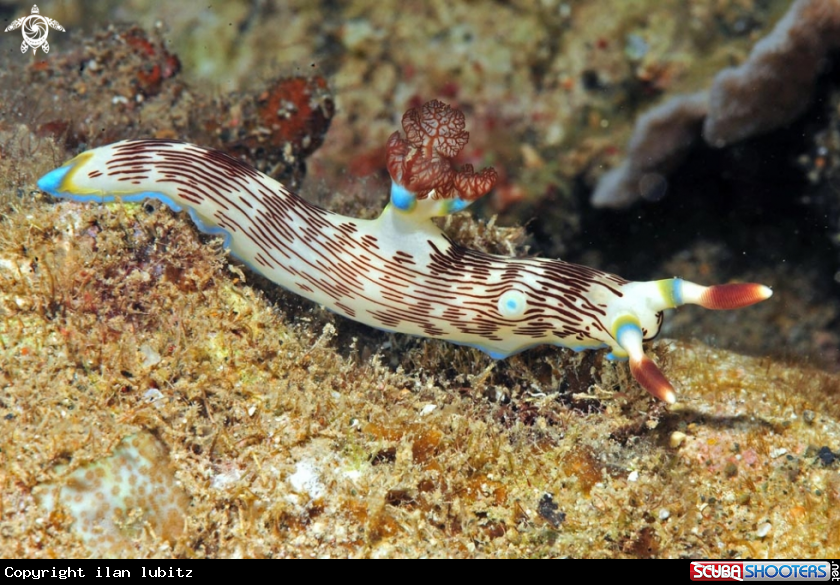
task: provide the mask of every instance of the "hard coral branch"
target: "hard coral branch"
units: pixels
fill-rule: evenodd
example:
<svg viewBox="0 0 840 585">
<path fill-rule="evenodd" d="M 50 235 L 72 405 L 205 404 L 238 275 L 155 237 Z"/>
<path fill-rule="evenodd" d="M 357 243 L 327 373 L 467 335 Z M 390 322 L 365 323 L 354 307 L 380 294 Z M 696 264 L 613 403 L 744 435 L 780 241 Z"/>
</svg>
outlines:
<svg viewBox="0 0 840 585">
<path fill-rule="evenodd" d="M 648 111 L 638 118 L 632 137 L 628 146 L 626 159 L 622 164 L 606 173 L 601 179 L 592 195 L 591 200 L 593 206 L 618 208 L 627 206 L 640 198 L 652 201 L 660 200 L 667 191 L 667 176 L 681 164 L 693 146 L 700 138 L 700 131 L 708 108 L 706 91 L 693 94 L 676 96 Z"/>
<path fill-rule="evenodd" d="M 810 105 L 817 78 L 840 45 L 840 0 L 796 0 L 770 33 L 756 44 L 747 60 L 737 67 L 724 69 L 716 75 L 708 92 L 675 96 L 638 118 L 625 162 L 603 176 L 593 194 L 591 201 L 595 207 L 626 207 L 640 198 L 656 200 L 663 195 L 667 176 L 677 167 L 700 137 L 710 146 L 718 148 L 777 129 L 794 120 Z"/>
<path fill-rule="evenodd" d="M 716 76 L 710 91 L 709 110 L 703 129 L 703 137 L 712 146 L 721 147 L 780 127 L 792 121 L 805 110 L 810 103 L 816 79 L 826 66 L 826 58 L 830 52 L 840 48 L 840 0 L 797 0 L 770 33 L 756 44 L 747 60 L 738 67 L 725 69 Z"/>
<path fill-rule="evenodd" d="M 494 168 L 486 168 L 476 174 L 470 164 L 459 171 L 453 167 L 452 160 L 468 143 L 469 133 L 464 130 L 465 124 L 463 112 L 433 99 L 418 109 L 410 109 L 403 115 L 402 124 L 406 135 L 403 139 L 398 131 L 391 135 L 387 144 L 387 167 L 392 180 L 415 194 L 418 199 L 424 199 L 430 196 L 435 199 L 460 198 L 467 201 L 472 201 L 486 194 L 494 185 L 498 176 Z"/>
</svg>

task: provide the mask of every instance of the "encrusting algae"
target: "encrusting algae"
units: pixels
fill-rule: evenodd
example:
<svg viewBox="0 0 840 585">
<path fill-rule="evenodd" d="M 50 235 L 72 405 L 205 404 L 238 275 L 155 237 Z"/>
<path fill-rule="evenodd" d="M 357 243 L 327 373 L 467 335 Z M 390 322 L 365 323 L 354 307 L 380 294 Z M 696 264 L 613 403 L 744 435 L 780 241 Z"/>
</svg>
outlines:
<svg viewBox="0 0 840 585">
<path fill-rule="evenodd" d="M 149 428 L 167 446 L 177 480 L 192 503 L 183 534 L 173 543 L 146 528 L 114 556 L 556 556 L 697 556 L 785 554 L 811 556 L 834 555 L 840 523 L 836 470 L 808 454 L 826 444 L 835 450 L 840 431 L 833 395 L 838 379 L 694 345 L 672 353 L 667 343 L 653 344 L 659 360 L 685 390 L 681 409 L 668 413 L 641 396 L 623 367 L 610 365 L 596 354 L 565 355 L 543 348 L 497 363 L 471 349 L 371 332 L 269 287 L 258 293 L 227 267 L 223 251 L 203 243 L 189 224 L 157 209 L 59 205 L 30 200 L 9 213 L 2 242 L 2 377 L 3 547 L 12 556 L 96 554 L 77 544 L 72 516 L 40 513 L 30 491 L 40 484 L 56 486 L 72 474 L 105 461 L 121 438 Z M 679 447 L 667 447 L 674 431 L 687 435 Z M 764 538 L 755 534 L 763 521 L 774 526 Z M 558 510 L 540 504 L 548 493 Z M 143 274 L 161 268 L 160 279 Z M 381 365 L 383 358 L 393 360 L 395 369 Z M 149 362 L 149 347 L 160 357 Z"/>
</svg>

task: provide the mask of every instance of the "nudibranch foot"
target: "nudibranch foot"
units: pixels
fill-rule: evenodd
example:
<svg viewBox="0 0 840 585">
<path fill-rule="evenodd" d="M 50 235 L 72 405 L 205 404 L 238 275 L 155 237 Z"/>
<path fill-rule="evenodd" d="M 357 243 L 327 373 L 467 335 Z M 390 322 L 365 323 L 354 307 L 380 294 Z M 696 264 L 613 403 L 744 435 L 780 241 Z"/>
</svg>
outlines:
<svg viewBox="0 0 840 585">
<path fill-rule="evenodd" d="M 345 217 L 310 204 L 278 182 L 242 162 L 212 149 L 170 140 L 128 140 L 87 151 L 39 179 L 39 188 L 55 196 L 80 201 L 138 201 L 148 198 L 159 199 L 175 211 L 185 210 L 203 232 L 225 236 L 225 245 L 233 255 L 262 276 L 341 315 L 382 330 L 439 339 L 475 347 L 500 360 L 540 344 L 551 344 L 576 350 L 609 347 L 611 359 L 628 359 L 632 375 L 652 396 L 671 404 L 676 397 L 673 387 L 643 349 L 643 342 L 654 338 L 662 326 L 663 310 L 690 303 L 713 309 L 736 309 L 767 299 L 773 291 L 760 284 L 731 284 L 706 287 L 674 278 L 648 282 L 632 282 L 615 275 L 559 260 L 497 256 L 460 247 L 444 234 L 430 218 L 461 210 L 492 188 L 498 176 L 492 168 L 475 172 L 469 164 L 456 171 L 452 159 L 468 142 L 463 113 L 434 100 L 402 117 L 405 139 L 396 132 L 388 141 L 387 167 L 392 179 L 391 201 L 375 221 Z"/>
</svg>

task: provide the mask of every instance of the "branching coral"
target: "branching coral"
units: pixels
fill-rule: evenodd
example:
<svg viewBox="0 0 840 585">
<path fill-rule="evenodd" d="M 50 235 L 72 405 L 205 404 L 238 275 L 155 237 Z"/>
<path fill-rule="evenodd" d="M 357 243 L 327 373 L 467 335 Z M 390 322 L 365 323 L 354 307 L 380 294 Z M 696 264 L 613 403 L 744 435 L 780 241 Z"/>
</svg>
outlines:
<svg viewBox="0 0 840 585">
<path fill-rule="evenodd" d="M 629 145 L 627 159 L 602 177 L 591 198 L 592 204 L 597 207 L 622 207 L 638 199 L 658 200 L 667 192 L 667 181 L 665 177 L 679 165 L 699 138 L 699 132 L 707 111 L 707 95 L 703 92 L 686 96 L 678 96 L 650 110 L 640 117 Z"/>
<path fill-rule="evenodd" d="M 655 199 L 664 195 L 664 175 L 673 171 L 701 136 L 710 146 L 721 147 L 779 128 L 798 117 L 809 105 L 816 78 L 825 67 L 828 54 L 840 46 L 840 0 L 797 0 L 771 33 L 756 44 L 747 60 L 737 67 L 725 69 L 716 76 L 708 93 L 676 96 L 649 111 L 638 119 L 628 150 L 626 161 L 602 177 L 591 198 L 593 205 L 600 207 L 626 207 L 640 198 Z"/>
<path fill-rule="evenodd" d="M 825 67 L 827 54 L 840 46 L 840 0 L 797 0 L 771 33 L 756 44 L 747 60 L 737 67 L 724 70 L 716 76 L 709 93 L 709 111 L 703 126 L 703 138 L 712 146 L 721 147 L 780 127 L 790 122 L 803 112 L 809 104 L 816 78 Z"/>
</svg>

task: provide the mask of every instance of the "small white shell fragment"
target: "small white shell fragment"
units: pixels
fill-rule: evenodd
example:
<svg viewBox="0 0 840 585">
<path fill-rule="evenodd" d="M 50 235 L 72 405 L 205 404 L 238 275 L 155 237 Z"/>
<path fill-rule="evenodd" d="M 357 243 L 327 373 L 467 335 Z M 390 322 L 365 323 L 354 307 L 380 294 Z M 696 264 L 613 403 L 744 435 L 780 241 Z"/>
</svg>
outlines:
<svg viewBox="0 0 840 585">
<path fill-rule="evenodd" d="M 679 431 L 676 431 L 671 434 L 669 441 L 669 444 L 671 448 L 675 449 L 680 447 L 684 442 L 686 438 L 686 434 Z"/>
<path fill-rule="evenodd" d="M 326 490 L 320 478 L 320 470 L 314 463 L 308 460 L 304 460 L 297 463 L 293 474 L 288 477 L 288 481 L 293 489 L 300 494 L 307 494 L 313 500 L 317 499 L 323 496 Z"/>
<path fill-rule="evenodd" d="M 152 367 L 156 365 L 161 362 L 161 357 L 159 353 L 147 343 L 142 344 L 138 350 L 143 354 L 144 358 L 142 365 L 143 368 L 148 368 Z"/>
<path fill-rule="evenodd" d="M 151 388 L 143 394 L 143 399 L 150 403 L 156 402 L 164 397 L 162 393 L 156 388 Z"/>
<path fill-rule="evenodd" d="M 420 412 L 420 415 L 423 416 L 427 415 L 433 412 L 437 407 L 435 404 L 429 404 L 425 406 L 424 406 Z"/>
</svg>

